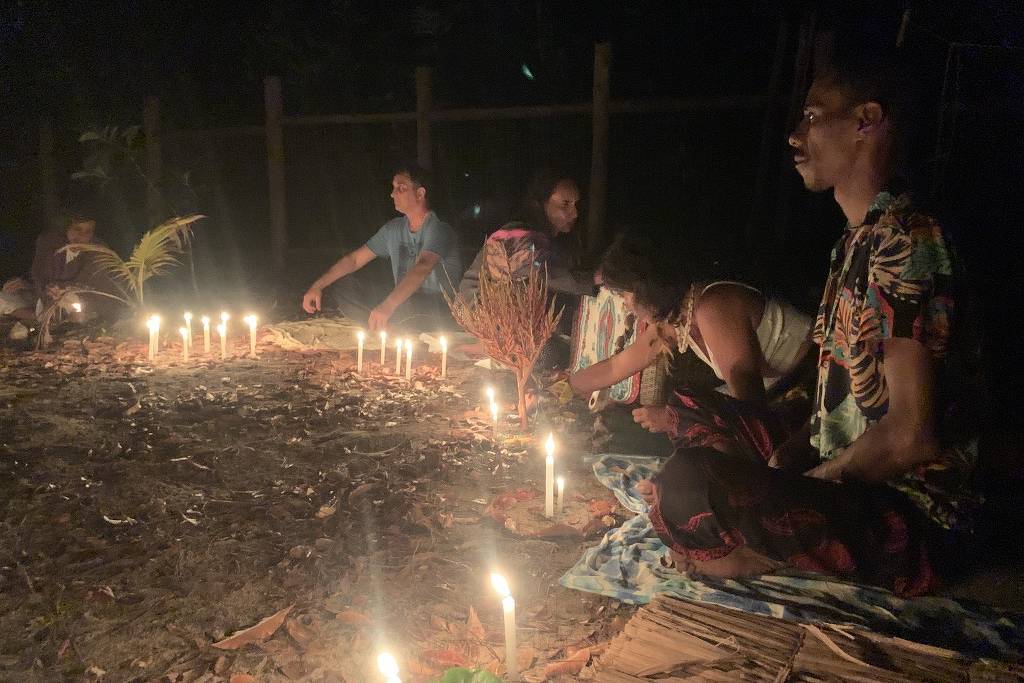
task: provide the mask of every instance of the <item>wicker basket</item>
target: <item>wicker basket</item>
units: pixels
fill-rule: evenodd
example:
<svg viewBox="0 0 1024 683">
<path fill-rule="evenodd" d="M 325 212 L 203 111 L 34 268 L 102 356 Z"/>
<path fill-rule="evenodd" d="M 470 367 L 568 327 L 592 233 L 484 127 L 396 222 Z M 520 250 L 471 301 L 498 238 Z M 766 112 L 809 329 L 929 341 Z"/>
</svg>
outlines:
<svg viewBox="0 0 1024 683">
<path fill-rule="evenodd" d="M 669 354 L 663 353 L 658 356 L 657 361 L 642 371 L 638 400 L 642 406 L 657 406 L 664 405 L 667 401 L 670 389 L 669 382 L 670 374 L 669 369 L 670 361 Z"/>
</svg>

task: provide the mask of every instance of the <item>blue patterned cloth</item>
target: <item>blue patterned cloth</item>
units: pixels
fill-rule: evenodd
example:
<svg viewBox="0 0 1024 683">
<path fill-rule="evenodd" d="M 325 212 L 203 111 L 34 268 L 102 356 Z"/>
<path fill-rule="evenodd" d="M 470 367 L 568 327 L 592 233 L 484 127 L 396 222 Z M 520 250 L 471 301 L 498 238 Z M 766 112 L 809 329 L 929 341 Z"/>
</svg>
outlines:
<svg viewBox="0 0 1024 683">
<path fill-rule="evenodd" d="M 609 454 L 587 457 L 597 477 L 635 517 L 607 533 L 598 545 L 587 550 L 579 561 L 559 581 L 565 587 L 603 595 L 630 604 L 646 604 L 655 593 L 665 593 L 686 599 L 794 621 L 848 625 L 960 651 L 967 656 L 992 657 L 1007 661 L 1019 661 L 1024 651 L 1024 615 L 999 611 L 991 608 L 965 605 L 949 598 L 929 597 L 902 599 L 883 589 L 831 579 L 820 575 L 776 574 L 741 580 L 694 580 L 664 565 L 668 550 L 655 533 L 646 512 L 646 504 L 636 492 L 635 484 L 657 473 L 665 459 L 642 456 Z"/>
</svg>

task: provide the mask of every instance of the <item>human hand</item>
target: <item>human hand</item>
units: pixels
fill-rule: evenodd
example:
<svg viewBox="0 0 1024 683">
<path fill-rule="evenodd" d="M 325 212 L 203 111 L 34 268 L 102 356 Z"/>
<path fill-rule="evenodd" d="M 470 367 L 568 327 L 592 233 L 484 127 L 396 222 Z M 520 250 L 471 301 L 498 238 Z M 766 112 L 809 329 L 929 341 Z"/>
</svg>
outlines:
<svg viewBox="0 0 1024 683">
<path fill-rule="evenodd" d="M 667 406 L 653 406 L 634 409 L 632 413 L 634 421 L 644 428 L 653 433 L 669 432 L 673 428 L 675 420 L 675 413 Z"/>
<path fill-rule="evenodd" d="M 372 309 L 369 315 L 368 326 L 370 331 L 386 330 L 389 319 L 393 313 L 393 308 L 383 303 Z"/>
<path fill-rule="evenodd" d="M 646 503 L 650 506 L 654 505 L 657 499 L 657 492 L 653 482 L 650 480 L 642 480 L 636 484 L 635 488 L 637 492 Z"/>
<path fill-rule="evenodd" d="M 46 286 L 46 291 L 47 295 L 51 300 L 56 301 L 60 299 L 67 292 L 67 288 L 56 284 L 51 284 Z"/>
<path fill-rule="evenodd" d="M 321 309 L 322 289 L 315 287 L 310 287 L 308 291 L 305 294 L 302 301 L 302 307 L 305 312 L 312 314 Z"/>
<path fill-rule="evenodd" d="M 19 277 L 15 277 L 4 284 L 2 289 L 3 293 L 10 294 L 29 289 L 29 283 L 23 278 Z"/>
<path fill-rule="evenodd" d="M 804 472 L 804 476 L 832 481 L 842 481 L 844 466 L 841 455 L 829 460 L 827 460 L 810 470 Z"/>
</svg>

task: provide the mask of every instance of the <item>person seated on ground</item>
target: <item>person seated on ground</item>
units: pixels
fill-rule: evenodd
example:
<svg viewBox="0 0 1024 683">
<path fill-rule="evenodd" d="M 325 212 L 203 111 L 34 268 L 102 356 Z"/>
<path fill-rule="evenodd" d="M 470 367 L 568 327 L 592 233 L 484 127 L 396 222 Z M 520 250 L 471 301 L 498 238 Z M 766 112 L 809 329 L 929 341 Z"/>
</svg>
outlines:
<svg viewBox="0 0 1024 683">
<path fill-rule="evenodd" d="M 577 183 L 569 174 L 545 167 L 534 174 L 528 186 L 526 196 L 516 218 L 508 222 L 488 237 L 459 284 L 458 293 L 469 302 L 474 302 L 477 296 L 482 270 L 494 277 L 526 277 L 530 267 L 542 267 L 546 273 L 548 287 L 554 298 L 556 309 L 564 309 L 558 332 L 570 335 L 572 320 L 580 295 L 594 293 L 593 276 L 578 277 L 571 269 L 576 243 L 572 235 L 577 221 L 580 194 Z M 568 344 L 556 336 L 543 348 L 537 367 L 563 367 L 569 362 Z M 483 353 L 481 345 L 464 347 L 463 351 Z"/>
<path fill-rule="evenodd" d="M 960 315 L 964 307 L 962 274 L 947 237 L 935 217 L 916 209 L 900 178 L 900 142 L 911 119 L 902 104 L 895 63 L 876 53 L 863 55 L 840 53 L 815 77 L 806 99 L 803 118 L 789 138 L 797 170 L 810 191 L 831 190 L 848 223 L 832 252 L 830 270 L 812 336 L 820 347 L 815 405 L 809 425 L 785 445 L 774 441 L 755 417 L 733 414 L 728 421 L 705 423 L 706 444 L 678 448 L 660 473 L 642 487 L 649 499 L 652 524 L 685 570 L 719 576 L 742 576 L 784 566 L 876 584 L 904 596 L 922 595 L 937 586 L 936 570 L 947 571 L 971 555 L 972 525 L 981 503 L 972 478 L 977 462 L 978 424 L 973 413 L 983 398 L 975 371 L 975 346 L 964 342 L 971 329 Z M 783 451 L 801 445 L 819 464 L 804 472 L 768 467 L 772 453 L 785 464 L 802 462 Z"/>
<path fill-rule="evenodd" d="M 335 296 L 344 316 L 366 322 L 371 330 L 384 330 L 393 318 L 400 322 L 412 316 L 427 316 L 435 325 L 450 326 L 450 314 L 441 292 L 462 274 L 457 234 L 431 210 L 429 193 L 434 188 L 429 172 L 412 163 L 398 167 L 393 175 L 391 196 L 396 210 L 402 215 L 387 222 L 362 246 L 341 258 L 309 287 L 302 300 L 302 307 L 308 314 L 321 310 L 323 291 L 335 282 L 344 279 L 337 287 Z M 382 301 L 369 292 L 350 276 L 378 257 L 390 259 L 395 287 Z"/>
<path fill-rule="evenodd" d="M 574 390 L 582 396 L 611 386 L 654 364 L 662 353 L 683 354 L 689 349 L 724 381 L 726 394 L 741 401 L 765 404 L 768 389 L 799 372 L 812 346 L 809 340 L 810 319 L 787 302 L 767 297 L 751 285 L 702 276 L 701 259 L 686 255 L 693 252 L 640 237 L 620 236 L 605 253 L 599 271 L 604 286 L 623 297 L 626 308 L 647 325 L 635 341 L 620 353 L 572 374 L 569 381 Z M 633 418 L 650 431 L 675 433 L 680 426 L 678 411 L 672 406 L 637 408 Z M 693 402 L 708 392 L 688 387 L 679 389 Z"/>
<path fill-rule="evenodd" d="M 109 318 L 116 309 L 116 300 L 98 293 L 117 294 L 118 289 L 109 276 L 98 266 L 94 255 L 74 250 L 75 244 L 101 244 L 96 235 L 96 222 L 94 212 L 84 209 L 75 209 L 68 211 L 63 228 L 45 231 L 37 238 L 31 269 L 31 282 L 19 277 L 5 282 L 0 300 L 0 314 L 16 317 L 21 323 L 32 324 L 53 305 L 72 320 L 81 321 L 98 317 Z"/>
</svg>

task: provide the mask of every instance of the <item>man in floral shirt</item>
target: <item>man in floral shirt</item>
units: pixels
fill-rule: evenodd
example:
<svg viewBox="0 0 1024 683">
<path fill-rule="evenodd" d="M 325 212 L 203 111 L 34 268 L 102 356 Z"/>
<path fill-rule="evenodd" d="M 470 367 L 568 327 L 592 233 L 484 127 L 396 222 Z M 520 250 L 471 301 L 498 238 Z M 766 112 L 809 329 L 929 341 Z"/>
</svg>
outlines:
<svg viewBox="0 0 1024 683">
<path fill-rule="evenodd" d="M 709 431 L 728 435 L 728 440 L 709 440 L 706 448 L 680 447 L 655 479 L 650 494 L 652 523 L 684 570 L 720 576 L 739 576 L 786 566 L 879 584 L 903 596 L 929 592 L 951 546 L 964 536 L 981 499 L 971 489 L 978 445 L 965 392 L 965 362 L 975 349 L 965 347 L 959 332 L 962 276 L 948 240 L 935 218 L 916 210 L 900 187 L 901 95 L 893 64 L 860 55 L 836 55 L 831 66 L 819 72 L 808 93 L 802 119 L 790 137 L 796 169 L 810 191 L 831 190 L 848 223 L 833 251 L 830 271 L 812 338 L 820 347 L 816 401 L 808 428 L 782 445 L 749 438 L 761 433 L 756 416 L 739 405 L 706 422 Z M 813 447 L 814 468 L 789 470 L 794 444 Z"/>
</svg>

